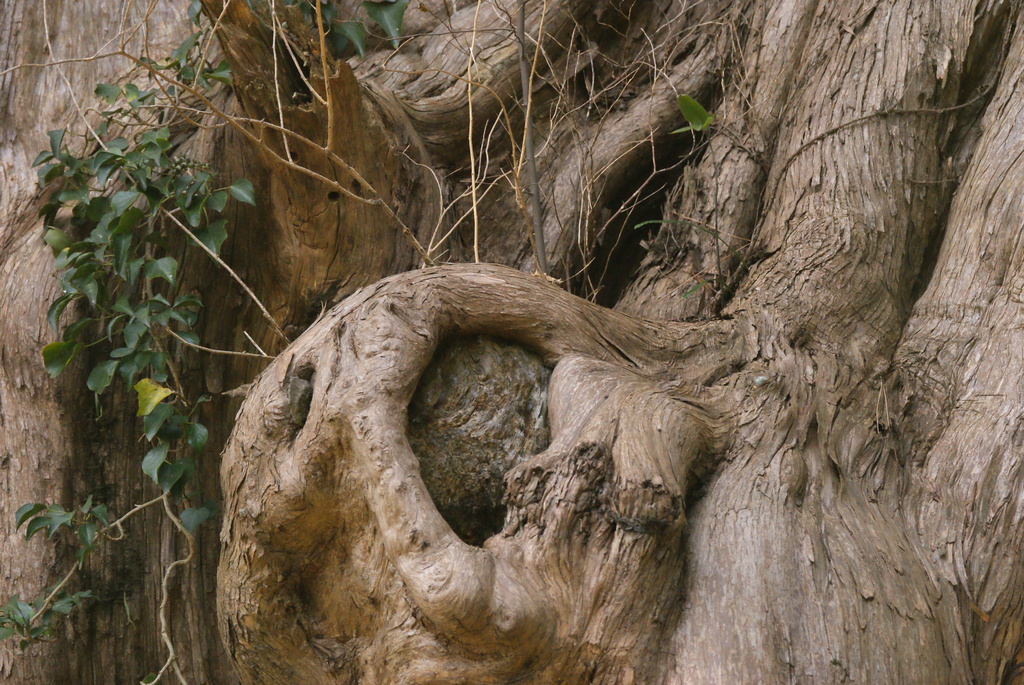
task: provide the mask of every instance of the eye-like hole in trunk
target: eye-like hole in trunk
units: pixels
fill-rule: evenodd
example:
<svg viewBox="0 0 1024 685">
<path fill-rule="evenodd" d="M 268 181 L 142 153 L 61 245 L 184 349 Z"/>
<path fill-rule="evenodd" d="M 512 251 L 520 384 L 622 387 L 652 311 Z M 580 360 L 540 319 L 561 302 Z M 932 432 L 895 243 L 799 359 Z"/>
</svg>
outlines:
<svg viewBox="0 0 1024 685">
<path fill-rule="evenodd" d="M 408 437 L 421 466 L 423 480 L 441 514 L 463 541 L 478 546 L 503 528 L 505 515 L 504 476 L 514 466 L 547 447 L 550 439 L 547 417 L 547 393 L 551 372 L 538 356 L 518 346 L 481 336 L 454 338 L 442 344 L 423 375 L 409 407 Z"/>
</svg>

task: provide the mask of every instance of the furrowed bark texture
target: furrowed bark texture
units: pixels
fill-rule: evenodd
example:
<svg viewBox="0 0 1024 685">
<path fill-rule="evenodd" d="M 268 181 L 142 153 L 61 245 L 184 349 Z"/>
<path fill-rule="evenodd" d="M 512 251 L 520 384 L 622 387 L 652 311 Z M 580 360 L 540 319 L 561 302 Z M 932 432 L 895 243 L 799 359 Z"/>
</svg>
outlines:
<svg viewBox="0 0 1024 685">
<path fill-rule="evenodd" d="M 1020 207 L 1013 201 L 981 204 L 1012 171 L 1015 133 L 1012 10 L 999 6 L 905 2 L 888 6 L 797 3 L 742 8 L 731 16 L 742 51 L 721 94 L 722 129 L 669 196 L 668 222 L 654 239 L 645 272 L 622 294 L 620 309 L 668 318 L 725 313 L 717 356 L 653 363 L 628 351 L 617 360 L 579 343 L 555 349 L 523 332 L 567 321 L 558 304 L 535 308 L 526 322 L 509 309 L 524 298 L 508 283 L 466 283 L 469 301 L 454 303 L 456 327 L 422 320 L 434 309 L 431 281 L 457 283 L 466 273 L 452 270 L 394 281 L 347 302 L 318 325 L 338 331 L 301 339 L 290 365 L 317 346 L 316 383 L 310 415 L 329 448 L 271 442 L 282 430 L 256 426 L 260 404 L 282 393 L 288 371 L 261 380 L 251 420 L 246 409 L 225 455 L 225 482 L 241 494 L 227 505 L 255 518 L 224 532 L 228 553 L 269 559 L 275 513 L 292 508 L 310 519 L 286 527 L 315 536 L 329 497 L 309 494 L 362 483 L 366 509 L 337 516 L 367 533 L 389 561 L 361 591 L 342 589 L 394 619 L 383 626 L 330 625 L 318 612 L 304 640 L 308 646 L 337 641 L 329 657 L 310 646 L 290 664 L 256 659 L 264 639 L 245 621 L 280 599 L 325 594 L 291 587 L 312 565 L 277 573 L 283 588 L 266 596 L 271 569 L 238 581 L 230 556 L 222 562 L 221 585 L 242 588 L 221 610 L 256 683 L 278 668 L 331 674 L 326 682 L 666 682 L 965 682 L 1010 679 L 1020 641 L 1020 544 L 1017 537 L 1020 455 L 1011 457 L 1016 405 L 994 389 L 985 394 L 1004 411 L 989 413 L 1005 435 L 984 424 L 970 447 L 941 445 L 942 423 L 959 400 L 953 383 L 933 380 L 958 369 L 929 361 L 927 343 L 913 341 L 918 314 L 944 277 L 944 261 L 929 263 L 969 223 L 1019 225 Z M 462 543 L 434 507 L 405 439 L 406 406 L 430 351 L 444 335 L 482 332 L 525 343 L 555 365 L 548 396 L 552 445 L 509 471 L 505 528 L 478 548 Z M 252 473 L 251 456 L 291 475 L 308 499 L 287 508 L 274 498 L 296 496 L 289 487 L 268 488 L 270 473 Z M 509 327 L 477 328 L 474 306 L 494 309 Z M 401 660 L 388 638 L 399 624 L 410 636 Z M 662 354 L 665 343 L 642 326 L 645 351 Z M 634 325 L 601 321 L 597 342 Z M 998 157 L 1007 161 L 987 172 L 992 188 L 971 180 Z M 557 182 L 547 188 L 548 212 L 559 210 Z M 1012 261 L 1015 228 L 997 253 Z M 632 500 L 632 482 L 657 490 Z M 1008 354 L 1009 339 L 992 342 L 993 354 Z M 981 483 L 1001 483 L 989 504 Z M 376 393 L 357 386 L 365 377 L 380 383 Z M 681 291 L 695 282 L 702 293 L 691 300 Z M 990 135 L 1000 154 L 981 154 Z M 978 374 L 973 356 L 960 373 Z M 958 298 L 979 297 L 952 284 Z M 267 635 L 284 632 L 269 621 Z"/>
<path fill-rule="evenodd" d="M 324 57 L 316 30 L 283 1 L 202 0 L 232 72 L 232 87 L 212 93 L 202 131 L 178 121 L 173 142 L 179 151 L 256 185 L 259 207 L 233 210 L 223 256 L 272 313 L 272 325 L 229 276 L 172 239 L 183 285 L 206 302 L 200 337 L 212 348 L 249 349 L 248 336 L 277 358 L 271 363 L 178 354 L 187 389 L 215 395 L 203 409 L 214 454 L 198 465 L 201 488 L 222 493 L 219 560 L 213 530 L 200 536 L 200 559 L 174 584 L 171 631 L 189 682 L 242 683 L 1000 683 L 1024 682 L 1024 407 L 1021 309 L 1024 215 L 1024 36 L 1016 0 L 731 1 L 527 0 L 525 42 L 517 39 L 518 0 L 410 2 L 399 50 L 381 35 L 368 35 L 366 59 Z M 11 515 L 25 501 L 81 502 L 91 492 L 120 512 L 153 494 L 138 472 L 138 428 L 125 390 L 103 399 L 104 421 L 97 424 L 83 386 L 89 359 L 52 381 L 40 366 L 52 264 L 34 215 L 40 200 L 28 165 L 50 128 L 83 125 L 55 66 L 0 74 L 0 521 L 0 593 L 33 595 L 62 575 L 71 550 L 18 540 Z M 0 644 L 0 675 L 15 683 L 134 683 L 164 661 L 155 617 L 161 567 L 183 554 L 182 541 L 156 512 L 135 522 L 139 541 L 107 548 L 87 565 L 83 584 L 99 590 L 97 603 L 69 621 L 59 641 L 19 656 Z M 104 0 L 35 4 L 0 1 L 0 67 L 87 55 L 145 14 Z M 526 100 L 534 123 L 541 233 L 556 282 L 534 275 L 533 207 L 523 159 Z M 151 56 L 163 54 L 187 33 L 176 6 L 158 2 L 147 23 Z M 64 65 L 84 111 L 94 84 L 128 77 L 125 61 Z M 708 131 L 678 134 L 677 95 L 691 95 L 717 116 Z M 362 17 L 358 0 L 342 1 L 341 18 Z M 244 403 L 221 394 L 253 381 Z M 530 92 L 523 94 L 521 54 L 529 60 Z M 55 51 L 47 56 L 43 10 Z"/>
</svg>

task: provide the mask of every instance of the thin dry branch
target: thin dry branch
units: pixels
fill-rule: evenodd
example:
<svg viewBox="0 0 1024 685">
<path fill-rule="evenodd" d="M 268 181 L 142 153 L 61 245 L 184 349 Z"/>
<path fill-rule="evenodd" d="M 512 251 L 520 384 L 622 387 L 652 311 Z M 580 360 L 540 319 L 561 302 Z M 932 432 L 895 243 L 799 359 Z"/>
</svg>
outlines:
<svg viewBox="0 0 1024 685">
<path fill-rule="evenodd" d="M 474 124 L 474 115 L 472 98 L 473 80 L 473 69 L 475 58 L 475 48 L 480 7 L 482 3 L 478 3 L 475 9 L 467 69 L 467 95 L 468 117 L 468 142 L 470 161 L 471 204 L 473 220 L 473 242 L 474 262 L 479 264 L 479 222 L 477 190 L 476 162 L 473 138 Z"/>
<path fill-rule="evenodd" d="M 167 329 L 169 334 L 183 344 L 191 348 L 210 353 L 228 356 L 235 356 L 260 359 L 273 359 L 274 357 L 264 353 L 258 354 L 239 351 L 215 349 L 192 343 L 182 337 L 171 329 Z M 251 338 L 246 333 L 246 337 L 255 345 Z"/>
<path fill-rule="evenodd" d="M 278 23 L 276 13 L 276 0 L 271 1 L 272 28 L 271 49 L 273 57 L 273 70 L 275 101 L 281 129 L 285 131 L 285 123 L 280 89 L 279 70 L 279 64 L 277 56 Z M 288 136 L 287 134 L 282 134 L 282 140 L 286 158 L 289 162 L 293 162 L 293 158 L 290 150 Z M 310 87 L 311 93 L 315 91 Z"/>
<path fill-rule="evenodd" d="M 107 147 L 86 116 L 73 87 L 63 68 L 58 64 L 56 68 L 59 75 L 66 86 L 70 100 L 80 116 L 90 134 L 103 149 L 107 151 Z M 51 34 L 49 26 L 47 6 L 47 0 L 43 0 L 42 5 L 42 13 L 47 52 L 51 56 L 55 54 L 51 39 Z"/>
<path fill-rule="evenodd" d="M 328 59 L 326 43 L 326 35 L 323 24 L 322 7 L 322 0 L 316 0 L 316 6 L 317 30 L 320 49 L 321 70 L 324 82 L 325 98 L 325 106 L 327 113 L 327 138 L 326 149 L 333 149 L 333 143 L 335 134 L 334 113 L 331 90 L 329 86 L 329 78 Z"/>
<path fill-rule="evenodd" d="M 255 294 L 238 274 L 215 253 L 194 235 L 191 230 L 169 211 L 162 208 L 162 213 L 171 220 L 184 232 L 219 265 L 226 270 L 241 287 L 256 305 L 274 330 L 284 342 L 289 342 L 280 326 Z"/>
<path fill-rule="evenodd" d="M 522 151 L 522 158 L 525 162 L 532 214 L 532 240 L 539 270 L 546 275 L 550 274 L 547 258 L 543 224 L 543 215 L 540 200 L 540 191 L 533 137 L 532 107 L 533 103 L 533 82 L 536 72 L 538 57 L 540 53 L 539 46 L 535 49 L 532 62 L 528 67 L 526 53 L 525 0 L 520 0 L 517 22 L 520 62 L 520 72 L 524 105 L 524 129 Z M 547 5 L 546 0 L 542 8 L 539 32 L 543 34 Z M 520 184 L 516 183 L 517 195 Z"/>
</svg>

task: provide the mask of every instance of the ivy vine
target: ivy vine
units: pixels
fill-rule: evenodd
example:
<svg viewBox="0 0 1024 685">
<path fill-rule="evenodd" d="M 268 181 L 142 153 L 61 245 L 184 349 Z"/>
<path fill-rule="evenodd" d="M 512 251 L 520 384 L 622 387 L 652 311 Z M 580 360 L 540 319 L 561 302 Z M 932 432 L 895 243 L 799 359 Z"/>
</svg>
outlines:
<svg viewBox="0 0 1024 685">
<path fill-rule="evenodd" d="M 46 317 L 59 339 L 42 347 L 42 363 L 53 378 L 77 359 L 88 357 L 92 365 L 85 384 L 97 399 L 119 380 L 134 391 L 146 450 L 139 467 L 162 494 L 112 521 L 106 506 L 89 499 L 70 510 L 57 503 L 29 502 L 16 511 L 16 526 L 30 539 L 43 531 L 50 540 L 60 535 L 77 544 L 76 563 L 63 579 L 34 600 L 14 596 L 0 608 L 0 640 L 18 638 L 22 650 L 37 642 L 55 639 L 58 620 L 94 596 L 89 590 L 67 592 L 68 581 L 102 542 L 122 539 L 124 521 L 158 502 L 188 539 L 190 554 L 166 567 L 164 588 L 172 568 L 192 558 L 193 532 L 216 514 L 216 504 L 187 489 L 210 433 L 197 416 L 207 396 L 187 398 L 175 365 L 182 346 L 199 346 L 195 330 L 203 305 L 198 294 L 181 290 L 178 261 L 170 254 L 172 225 L 182 228 L 190 244 L 217 258 L 229 233 L 223 213 L 231 200 L 255 205 L 254 185 L 242 178 L 225 184 L 211 167 L 176 151 L 175 126 L 195 115 L 195 96 L 232 80 L 227 61 L 209 62 L 212 27 L 203 17 L 199 0 L 188 0 L 187 13 L 196 28 L 164 59 L 132 58 L 149 70 L 151 87 L 134 83 L 96 85 L 95 94 L 103 104 L 100 123 L 82 135 L 63 128 L 48 132 L 48 147 L 33 160 L 41 186 L 51 190 L 39 212 L 43 227 L 42 240 L 51 248 L 60 292 L 50 305 Z M 344 18 L 331 0 L 280 0 L 283 6 L 297 6 L 311 27 L 323 27 L 326 44 L 337 59 L 350 48 L 365 57 L 367 22 Z M 408 0 L 361 3 L 366 16 L 397 50 Z M 143 683 L 157 683 L 176 660 L 171 644 L 164 668 L 143 678 Z"/>
<path fill-rule="evenodd" d="M 49 131 L 49 146 L 34 159 L 41 186 L 53 189 L 38 213 L 43 223 L 43 241 L 51 248 L 60 292 L 47 311 L 47 320 L 60 339 L 42 347 L 42 362 L 50 376 L 57 376 L 88 349 L 94 362 L 85 385 L 98 399 L 117 378 L 135 391 L 143 436 L 149 446 L 140 469 L 160 487 L 163 495 L 110 523 L 106 507 L 89 498 L 82 506 L 68 510 L 57 503 L 28 502 L 16 512 L 16 525 L 29 539 L 44 530 L 50 539 L 65 529 L 77 543 L 77 569 L 102 541 L 122 538 L 121 522 L 143 508 L 170 496 L 180 501 L 208 437 L 208 429 L 197 419 L 197 409 L 209 397 L 187 398 L 176 373 L 174 352 L 182 346 L 200 342 L 194 331 L 203 304 L 196 293 L 180 291 L 177 260 L 169 254 L 168 217 L 190 227 L 190 238 L 218 256 L 228 234 L 223 212 L 230 200 L 255 204 L 254 186 L 243 178 L 223 186 L 208 166 L 176 152 L 169 122 L 183 93 L 173 86 L 146 89 L 136 84 L 100 84 L 94 92 L 106 106 L 99 125 L 78 136 L 65 129 Z M 55 621 L 93 596 L 89 590 L 69 594 L 63 589 L 71 574 L 34 601 L 15 596 L 0 608 L 0 640 L 18 636 L 22 650 L 37 641 L 53 640 Z M 228 63 L 209 64 L 204 54 L 210 35 L 208 26 L 188 36 L 164 61 L 142 60 L 155 72 L 168 72 L 171 80 L 197 90 L 208 90 L 218 83 L 230 84 Z M 209 500 L 184 508 L 173 518 L 189 536 L 216 513 L 216 502 Z M 197 26 L 201 23 L 197 0 L 192 0 L 188 14 Z M 74 319 L 66 323 L 65 311 L 76 311 Z"/>
</svg>

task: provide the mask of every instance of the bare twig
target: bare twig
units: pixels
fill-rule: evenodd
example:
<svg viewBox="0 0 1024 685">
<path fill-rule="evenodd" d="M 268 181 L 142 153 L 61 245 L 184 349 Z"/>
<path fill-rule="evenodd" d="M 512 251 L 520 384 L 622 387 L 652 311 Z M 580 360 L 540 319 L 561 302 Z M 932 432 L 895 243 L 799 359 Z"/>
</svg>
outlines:
<svg viewBox="0 0 1024 685">
<path fill-rule="evenodd" d="M 333 143 L 335 134 L 333 105 L 329 80 L 330 76 L 328 68 L 328 60 L 326 44 L 326 36 L 323 24 L 322 9 L 322 4 L 321 0 L 316 0 L 316 7 L 317 27 L 320 50 L 321 67 L 325 92 L 325 107 L 327 111 L 327 142 L 326 147 L 333 150 Z"/>
<path fill-rule="evenodd" d="M 169 218 L 218 264 L 227 271 L 242 288 L 260 310 L 275 332 L 287 343 L 288 340 L 280 326 L 255 294 L 238 274 L 215 253 L 194 235 L 191 230 L 168 210 L 161 208 L 162 213 Z"/>
<path fill-rule="evenodd" d="M 282 31 L 280 34 L 280 38 L 295 68 L 295 72 L 299 77 L 310 93 L 321 104 L 326 105 L 326 101 L 312 85 L 305 73 L 306 69 L 296 53 L 286 33 Z M 276 16 L 273 18 L 275 30 L 279 27 L 283 28 L 282 24 L 277 20 Z"/>
<path fill-rule="evenodd" d="M 272 35 L 271 39 L 273 62 L 273 72 L 275 99 L 281 130 L 285 129 L 283 109 L 281 98 L 279 76 L 279 66 L 277 56 L 278 23 L 276 12 L 276 0 L 272 0 L 271 5 Z M 282 139 L 286 157 L 290 163 L 293 159 L 289 146 L 288 135 L 282 132 Z M 228 3 L 224 3 L 226 8 Z"/>
<path fill-rule="evenodd" d="M 120 50 L 111 52 L 99 53 L 86 57 L 61 59 L 43 63 L 21 63 L 2 70 L 0 70 L 0 76 L 23 69 L 38 68 L 47 68 L 70 64 L 87 63 L 104 59 L 123 56 Z"/>
<path fill-rule="evenodd" d="M 526 31 L 525 26 L 526 0 L 520 0 L 517 27 L 520 61 L 520 72 L 523 94 L 525 125 L 524 123 L 523 157 L 525 161 L 533 222 L 533 240 L 538 268 L 545 275 L 549 274 L 543 226 L 543 219 L 540 198 L 539 184 L 533 138 L 532 111 L 532 95 L 533 79 L 536 71 L 539 48 L 535 50 L 532 64 L 528 67 L 526 52 Z M 547 4 L 545 1 L 541 13 L 540 32 L 543 32 Z"/>
<path fill-rule="evenodd" d="M 467 69 L 467 96 L 468 118 L 468 141 L 470 160 L 471 204 L 473 220 L 473 242 L 474 262 L 479 263 L 479 223 L 476 170 L 476 162 L 473 137 L 474 121 L 474 111 L 472 98 L 473 80 L 472 74 L 475 58 L 475 49 L 479 14 L 482 3 L 477 3 L 474 14 L 473 27 Z"/>
<path fill-rule="evenodd" d="M 199 63 L 201 66 L 207 64 L 208 56 L 222 22 L 230 6 L 231 2 L 224 2 L 220 13 L 217 18 L 213 23 L 207 40 L 202 52 Z"/>
<path fill-rule="evenodd" d="M 113 529 L 117 529 L 117 537 L 113 537 L 105 532 L 103 533 L 112 541 L 120 541 L 124 536 L 123 523 L 145 509 L 153 505 L 158 503 L 162 500 L 162 496 L 159 496 L 134 507 L 128 512 L 115 521 L 110 524 L 104 531 L 109 531 Z"/>
<path fill-rule="evenodd" d="M 104 150 L 108 149 L 89 121 L 65 72 L 58 62 L 56 67 L 57 71 L 68 90 L 68 94 L 74 106 L 92 137 Z M 47 4 L 47 0 L 43 0 L 42 7 L 42 12 L 44 27 L 44 35 L 46 40 L 47 54 L 53 56 L 54 54 L 48 20 Z"/>
<path fill-rule="evenodd" d="M 271 356 L 266 354 L 266 353 L 256 341 L 252 337 L 247 331 L 243 330 L 243 333 L 246 338 L 260 354 L 264 357 L 268 358 L 272 358 Z"/>
<path fill-rule="evenodd" d="M 273 359 L 275 358 L 264 353 L 257 354 L 239 351 L 225 350 L 211 348 L 189 342 L 171 329 L 167 329 L 169 334 L 183 344 L 191 348 L 210 353 L 231 356 L 236 356 L 261 359 Z M 247 333 L 246 337 L 252 342 Z"/>
</svg>

